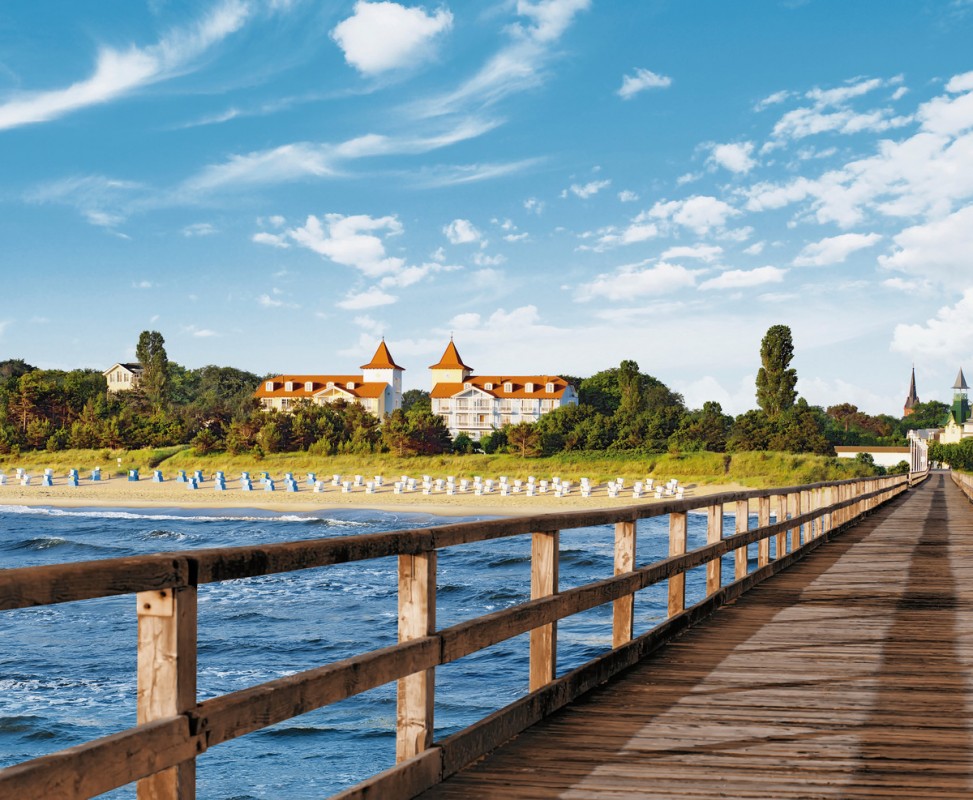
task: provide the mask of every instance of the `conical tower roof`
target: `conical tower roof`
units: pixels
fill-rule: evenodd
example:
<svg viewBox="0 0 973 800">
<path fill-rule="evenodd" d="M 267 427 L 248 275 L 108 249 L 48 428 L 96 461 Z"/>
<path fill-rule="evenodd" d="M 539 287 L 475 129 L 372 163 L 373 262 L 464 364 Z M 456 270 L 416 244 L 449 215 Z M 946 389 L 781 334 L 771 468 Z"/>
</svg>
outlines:
<svg viewBox="0 0 973 800">
<path fill-rule="evenodd" d="M 915 382 L 915 370 L 913 366 L 909 391 L 904 407 L 905 410 L 911 410 L 916 404 L 920 402 L 917 394 Z"/>
<path fill-rule="evenodd" d="M 959 390 L 967 390 L 970 388 L 967 384 L 961 367 L 960 369 L 955 382 L 952 388 Z"/>
<path fill-rule="evenodd" d="M 404 371 L 404 369 L 395 363 L 383 338 L 374 355 L 369 363 L 361 366 L 360 369 L 396 369 Z"/>
<path fill-rule="evenodd" d="M 472 372 L 472 368 L 467 365 L 463 362 L 453 341 L 452 337 L 443 355 L 438 363 L 431 366 L 430 369 L 464 369 Z"/>
</svg>

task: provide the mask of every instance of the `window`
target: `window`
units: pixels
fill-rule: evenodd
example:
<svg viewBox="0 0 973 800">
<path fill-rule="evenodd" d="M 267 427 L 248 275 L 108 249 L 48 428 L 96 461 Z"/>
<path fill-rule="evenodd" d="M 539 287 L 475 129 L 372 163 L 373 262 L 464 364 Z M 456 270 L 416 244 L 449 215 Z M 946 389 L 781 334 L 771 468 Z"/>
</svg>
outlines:
<svg viewBox="0 0 973 800">
<path fill-rule="evenodd" d="M 492 382 L 488 382 L 484 384 L 484 389 L 489 391 L 494 389 L 494 385 Z"/>
<path fill-rule="evenodd" d="M 313 383 L 312 381 L 309 381 L 305 382 L 304 387 L 306 392 L 312 392 L 313 390 Z"/>
<path fill-rule="evenodd" d="M 273 381 L 267 381 L 265 385 L 265 390 L 269 392 L 275 391 L 274 390 L 275 385 Z"/>
<path fill-rule="evenodd" d="M 549 393 L 554 393 L 555 390 L 553 381 L 546 384 L 546 392 Z"/>
<path fill-rule="evenodd" d="M 534 390 L 534 383 L 528 381 L 525 385 L 525 391 L 531 394 Z"/>
<path fill-rule="evenodd" d="M 346 388 L 350 390 L 354 389 L 355 385 L 353 381 L 350 381 L 346 383 Z"/>
<path fill-rule="evenodd" d="M 513 391 L 513 386 L 512 382 L 507 382 L 505 383 L 504 384 L 504 391 L 509 393 Z"/>
<path fill-rule="evenodd" d="M 334 382 L 332 381 L 328 381 L 326 385 L 327 390 L 328 389 L 330 389 L 334 388 Z"/>
<path fill-rule="evenodd" d="M 294 391 L 293 390 L 293 382 L 291 381 L 286 381 L 285 384 L 285 391 L 290 392 Z"/>
</svg>

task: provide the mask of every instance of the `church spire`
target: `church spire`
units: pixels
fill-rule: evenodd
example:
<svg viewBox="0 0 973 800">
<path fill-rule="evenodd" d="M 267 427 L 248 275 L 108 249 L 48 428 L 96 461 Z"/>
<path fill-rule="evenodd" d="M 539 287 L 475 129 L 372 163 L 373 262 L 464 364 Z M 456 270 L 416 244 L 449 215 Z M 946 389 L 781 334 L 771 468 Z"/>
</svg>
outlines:
<svg viewBox="0 0 973 800">
<path fill-rule="evenodd" d="M 915 378 L 915 369 L 913 364 L 910 384 L 909 393 L 904 405 L 903 416 L 908 416 L 914 413 L 914 408 L 920 401 L 916 391 Z"/>
</svg>

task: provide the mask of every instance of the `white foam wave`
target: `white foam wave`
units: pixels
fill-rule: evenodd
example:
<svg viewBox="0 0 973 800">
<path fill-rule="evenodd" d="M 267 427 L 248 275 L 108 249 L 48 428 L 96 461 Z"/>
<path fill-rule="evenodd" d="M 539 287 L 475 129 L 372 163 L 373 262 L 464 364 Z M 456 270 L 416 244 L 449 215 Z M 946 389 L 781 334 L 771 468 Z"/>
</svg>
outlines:
<svg viewBox="0 0 973 800">
<path fill-rule="evenodd" d="M 344 527 L 367 527 L 369 523 L 350 520 L 288 514 L 259 516 L 243 515 L 182 515 L 159 513 L 125 511 L 64 509 L 60 508 L 21 506 L 0 506 L 0 514 L 14 514 L 59 517 L 130 520 L 230 522 L 293 522 L 313 524 L 323 524 Z"/>
</svg>

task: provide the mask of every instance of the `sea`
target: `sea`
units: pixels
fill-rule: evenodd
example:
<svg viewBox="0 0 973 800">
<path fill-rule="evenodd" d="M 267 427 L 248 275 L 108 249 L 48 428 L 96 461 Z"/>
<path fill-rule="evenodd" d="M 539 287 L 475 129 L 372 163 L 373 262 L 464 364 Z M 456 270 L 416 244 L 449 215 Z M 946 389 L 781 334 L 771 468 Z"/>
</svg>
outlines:
<svg viewBox="0 0 973 800">
<path fill-rule="evenodd" d="M 201 586 L 198 598 L 198 698 L 203 700 L 395 643 L 397 610 L 397 565 L 394 557 Z M 113 733 L 136 724 L 136 618 L 134 597 L 130 595 L 3 612 L 0 645 L 0 768 Z M 459 521 L 425 514 L 351 510 L 285 514 L 250 510 L 88 509 L 0 506 L 0 567 L 12 568 L 202 548 L 283 542 L 401 530 Z M 198 797 L 210 800 L 319 800 L 395 764 L 395 687 L 393 683 L 212 748 L 197 759 Z M 441 628 L 529 600 L 530 536 L 450 547 L 438 554 L 437 625 Z M 525 634 L 436 669 L 435 735 L 440 740 L 527 694 L 528 638 Z M 561 532 L 559 585 L 564 589 L 612 576 L 613 526 L 598 526 Z M 611 604 L 560 621 L 558 629 L 558 675 L 611 649 Z M 666 516 L 639 522 L 636 563 L 643 566 L 666 556 L 669 542 Z M 666 617 L 665 582 L 640 592 L 636 600 L 636 634 L 648 630 Z M 689 549 L 705 544 L 706 516 L 691 512 L 688 525 Z M 687 603 L 704 597 L 704 567 L 687 575 Z M 111 799 L 135 798 L 134 784 L 102 795 Z M 732 559 L 724 559 L 724 582 L 732 580 Z M 724 531 L 732 531 L 733 517 L 726 517 Z"/>
</svg>

